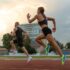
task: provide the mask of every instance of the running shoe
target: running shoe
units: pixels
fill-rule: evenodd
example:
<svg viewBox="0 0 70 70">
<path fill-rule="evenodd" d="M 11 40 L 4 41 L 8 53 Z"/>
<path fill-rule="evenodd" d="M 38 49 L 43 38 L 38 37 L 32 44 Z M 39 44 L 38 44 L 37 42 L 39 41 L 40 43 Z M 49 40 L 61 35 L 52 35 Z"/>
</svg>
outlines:
<svg viewBox="0 0 70 70">
<path fill-rule="evenodd" d="M 62 65 L 64 65 L 65 61 L 65 55 L 62 55 L 61 60 Z"/>
<path fill-rule="evenodd" d="M 29 56 L 27 62 L 28 63 L 33 59 L 31 58 L 33 57 Z"/>
<path fill-rule="evenodd" d="M 50 49 L 50 45 L 47 45 L 45 49 L 47 56 L 48 54 Z"/>
</svg>

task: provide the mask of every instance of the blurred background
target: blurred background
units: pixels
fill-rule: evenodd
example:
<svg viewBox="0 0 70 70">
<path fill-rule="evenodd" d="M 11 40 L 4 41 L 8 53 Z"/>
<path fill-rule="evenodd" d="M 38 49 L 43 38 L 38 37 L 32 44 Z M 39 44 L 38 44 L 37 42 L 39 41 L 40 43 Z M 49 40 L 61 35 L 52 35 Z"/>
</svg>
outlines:
<svg viewBox="0 0 70 70">
<path fill-rule="evenodd" d="M 70 49 L 69 51 L 70 47 L 70 8 L 69 10 L 70 6 L 70 1 L 68 0 L 51 0 L 53 1 L 49 0 L 0 0 L 0 46 L 1 50 L 0 48 L 1 54 L 2 54 L 8 53 L 10 48 L 9 42 L 11 37 L 9 34 L 13 29 L 14 28 L 14 24 L 16 21 L 20 22 L 20 24 L 21 28 L 29 33 L 29 37 L 28 38 L 25 42 L 25 44 L 30 54 L 32 54 L 33 52 L 33 54 L 37 53 L 37 49 L 39 45 L 35 42 L 35 39 L 37 35 L 41 33 L 40 28 L 37 23 L 37 21 L 36 21 L 31 25 L 29 25 L 29 22 L 28 24 L 27 19 L 26 17 L 27 13 L 31 13 L 32 18 L 36 13 L 37 12 L 37 8 L 40 6 L 43 6 L 45 8 L 45 12 L 46 16 L 50 16 L 55 18 L 56 20 L 57 25 L 57 29 L 56 33 L 53 33 L 53 35 L 55 38 L 57 42 L 63 51 L 64 53 L 69 54 L 70 54 Z M 56 53 L 55 49 L 54 51 L 53 49 L 51 46 L 49 52 L 53 51 Z M 51 22 L 47 22 L 49 23 L 49 27 L 52 28 L 52 24 Z M 48 42 L 44 40 L 43 41 L 48 47 Z M 23 51 L 19 50 L 18 46 L 17 49 L 18 47 L 18 52 L 22 52 Z M 46 54 L 46 51 L 42 52 Z M 5 50 L 5 53 L 4 52 Z"/>
</svg>

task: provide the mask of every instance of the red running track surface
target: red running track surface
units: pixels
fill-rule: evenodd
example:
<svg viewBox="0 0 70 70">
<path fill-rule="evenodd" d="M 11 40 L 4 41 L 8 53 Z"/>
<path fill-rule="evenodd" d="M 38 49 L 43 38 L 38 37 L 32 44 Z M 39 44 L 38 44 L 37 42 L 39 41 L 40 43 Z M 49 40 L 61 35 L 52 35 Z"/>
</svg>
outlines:
<svg viewBox="0 0 70 70">
<path fill-rule="evenodd" d="M 70 70 L 70 60 L 66 60 L 65 64 L 63 66 L 59 60 L 33 60 L 28 64 L 27 65 L 26 60 L 0 60 L 0 70 Z"/>
</svg>

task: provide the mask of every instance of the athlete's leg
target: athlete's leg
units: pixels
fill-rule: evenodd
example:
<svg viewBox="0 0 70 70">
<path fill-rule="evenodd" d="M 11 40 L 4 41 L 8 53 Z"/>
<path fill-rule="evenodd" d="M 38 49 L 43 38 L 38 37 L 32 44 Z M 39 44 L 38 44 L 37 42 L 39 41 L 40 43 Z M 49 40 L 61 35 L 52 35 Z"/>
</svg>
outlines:
<svg viewBox="0 0 70 70">
<path fill-rule="evenodd" d="M 21 49 L 27 56 L 28 58 L 29 56 L 29 54 L 25 47 L 22 47 Z"/>
<path fill-rule="evenodd" d="M 46 37 L 46 38 L 52 46 L 59 54 L 61 57 L 62 64 L 64 64 L 65 60 L 65 56 L 63 55 L 62 51 L 56 42 L 51 34 L 48 34 Z"/>
<path fill-rule="evenodd" d="M 41 35 L 37 36 L 36 41 L 40 46 L 38 49 L 38 53 L 39 55 L 42 51 L 43 53 L 43 51 L 46 46 L 43 42 L 42 39 L 45 39 L 45 36 L 43 34 L 39 34 Z"/>
<path fill-rule="evenodd" d="M 57 51 L 61 57 L 63 55 L 62 51 L 56 42 L 51 34 L 48 34 L 46 37 L 46 38 L 55 50 L 57 50 Z"/>
<path fill-rule="evenodd" d="M 45 47 L 45 45 L 42 40 L 43 39 L 45 39 L 45 36 L 43 34 L 39 34 L 41 35 L 37 36 L 37 38 L 35 39 L 38 44 L 44 47 Z"/>
<path fill-rule="evenodd" d="M 32 59 L 32 58 L 29 54 L 26 48 L 24 47 L 21 48 L 23 52 L 27 55 L 28 59 L 27 63 L 28 61 L 29 63 Z"/>
<path fill-rule="evenodd" d="M 14 53 L 17 53 L 17 50 L 15 44 L 13 40 L 11 40 L 10 43 L 11 46 L 11 50 L 10 51 Z"/>
</svg>

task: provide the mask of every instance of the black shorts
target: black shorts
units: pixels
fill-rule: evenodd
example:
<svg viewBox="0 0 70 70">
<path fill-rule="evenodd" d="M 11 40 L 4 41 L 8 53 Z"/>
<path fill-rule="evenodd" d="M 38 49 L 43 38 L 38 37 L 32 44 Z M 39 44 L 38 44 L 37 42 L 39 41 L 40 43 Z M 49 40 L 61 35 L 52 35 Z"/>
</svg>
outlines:
<svg viewBox="0 0 70 70">
<path fill-rule="evenodd" d="M 45 26 L 42 30 L 43 33 L 46 37 L 48 34 L 52 34 L 52 32 L 50 28 L 46 27 Z"/>
<path fill-rule="evenodd" d="M 13 40 L 16 45 L 17 43 L 17 46 L 22 47 L 24 47 L 23 40 L 18 39 L 14 39 L 16 40 Z"/>
</svg>

